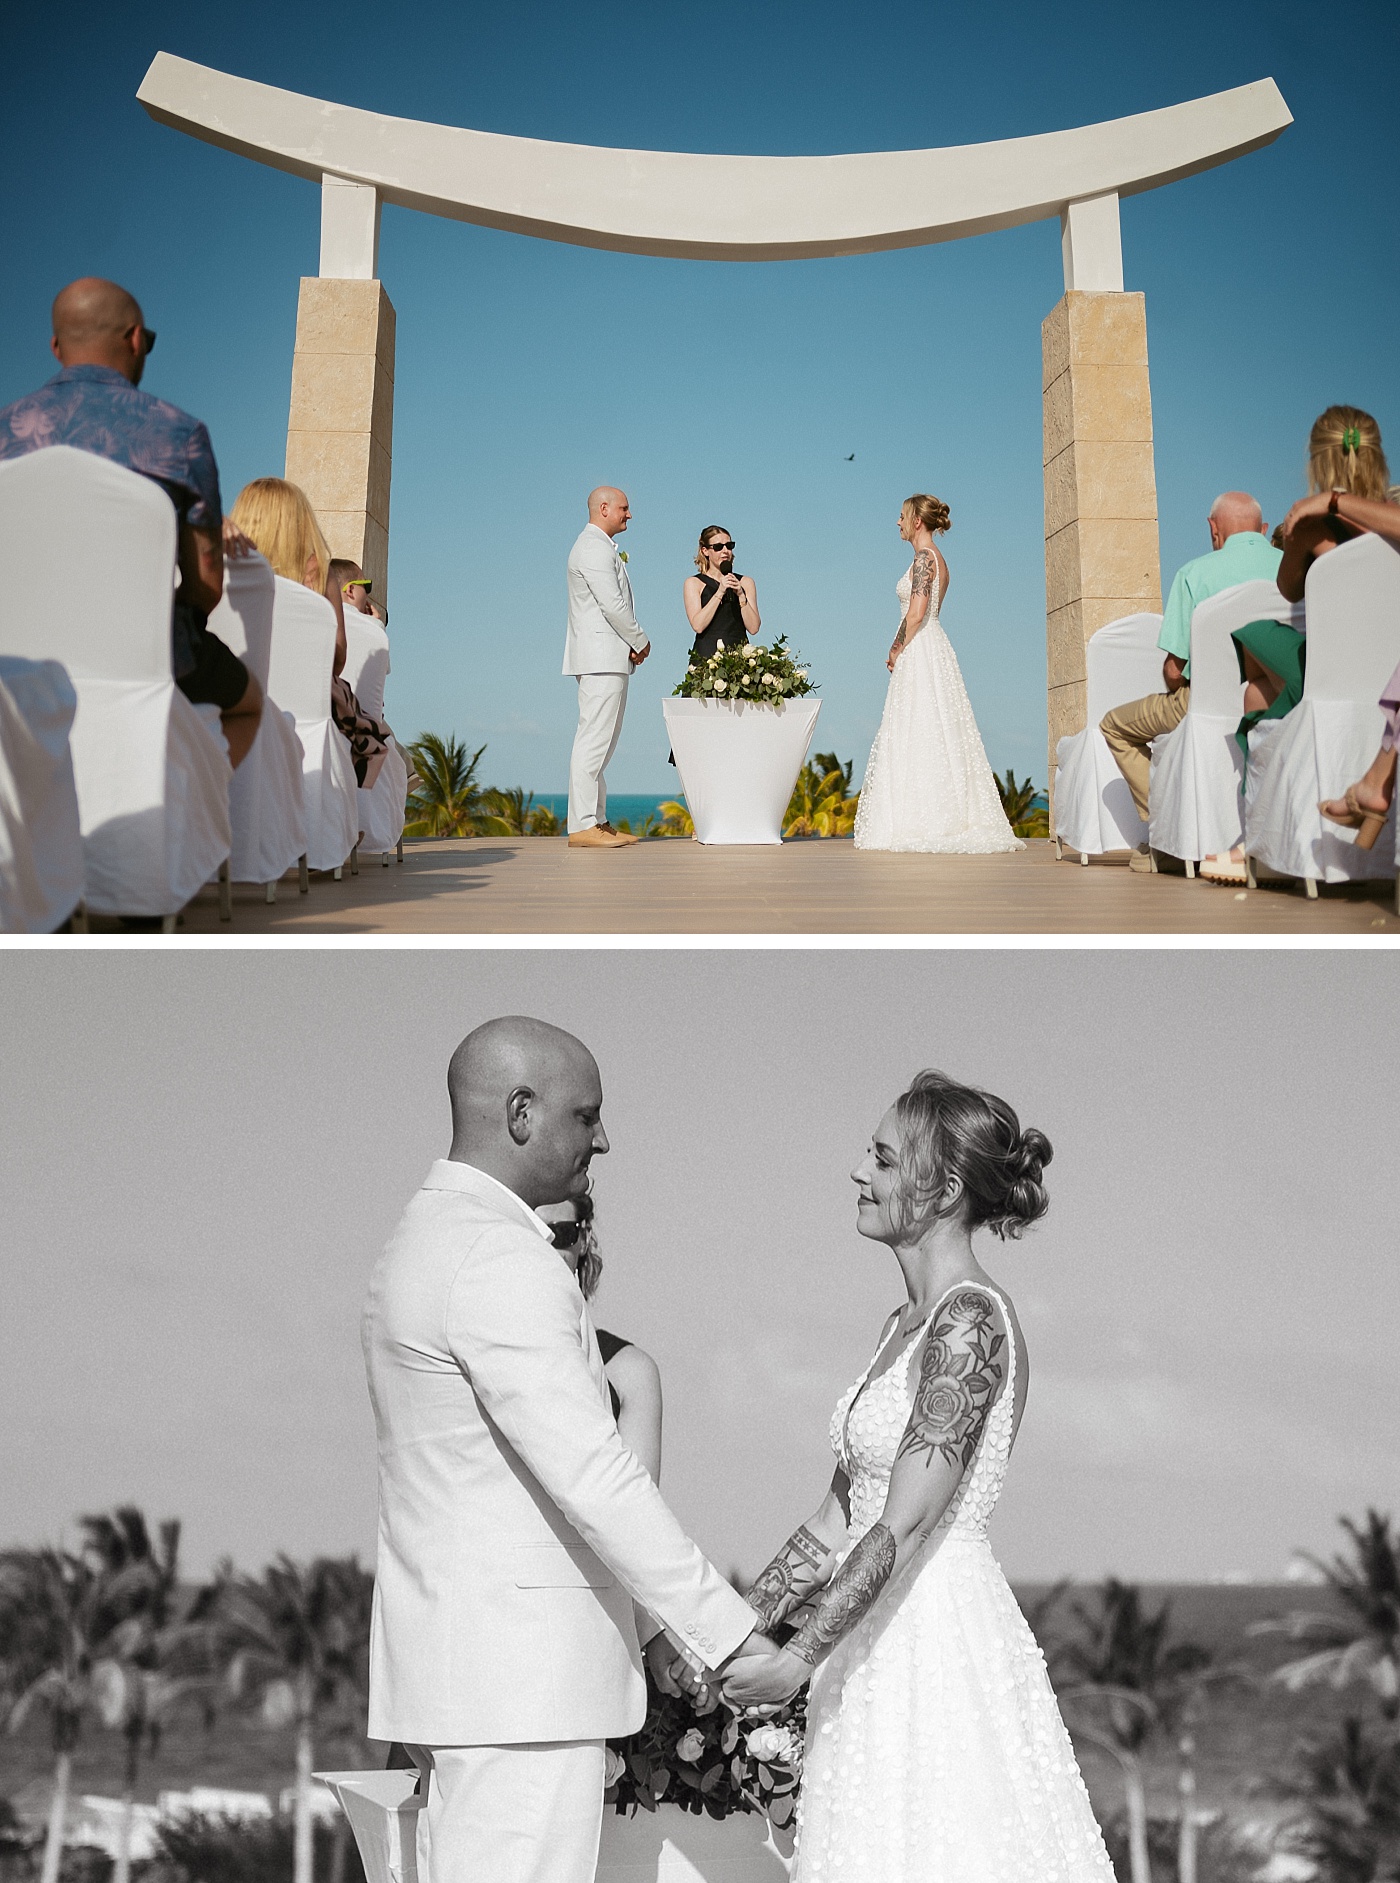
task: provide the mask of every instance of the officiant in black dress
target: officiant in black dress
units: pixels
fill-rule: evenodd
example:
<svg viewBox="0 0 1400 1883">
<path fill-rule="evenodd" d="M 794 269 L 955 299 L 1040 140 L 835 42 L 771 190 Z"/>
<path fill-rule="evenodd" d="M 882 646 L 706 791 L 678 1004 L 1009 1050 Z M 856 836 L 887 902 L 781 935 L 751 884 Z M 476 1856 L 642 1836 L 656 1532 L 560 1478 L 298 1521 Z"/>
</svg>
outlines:
<svg viewBox="0 0 1400 1883">
<path fill-rule="evenodd" d="M 752 577 L 736 575 L 733 568 L 735 545 L 730 533 L 721 526 L 708 526 L 701 532 L 695 561 L 698 574 L 685 579 L 684 604 L 694 638 L 689 657 L 692 666 L 718 652 L 721 641 L 726 648 L 744 647 L 759 631 L 761 624 Z"/>
</svg>

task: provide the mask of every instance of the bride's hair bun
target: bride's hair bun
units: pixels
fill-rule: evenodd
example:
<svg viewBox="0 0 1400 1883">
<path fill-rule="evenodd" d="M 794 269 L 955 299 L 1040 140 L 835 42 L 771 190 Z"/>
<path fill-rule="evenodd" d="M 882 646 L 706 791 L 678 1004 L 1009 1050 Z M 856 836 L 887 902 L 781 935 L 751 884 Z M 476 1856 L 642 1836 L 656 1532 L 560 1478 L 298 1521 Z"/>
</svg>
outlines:
<svg viewBox="0 0 1400 1883">
<path fill-rule="evenodd" d="M 948 505 L 936 497 L 926 494 L 916 494 L 905 500 L 904 510 L 911 513 L 934 534 L 946 532 L 950 527 L 951 518 Z"/>
<path fill-rule="evenodd" d="M 895 1106 L 901 1123 L 900 1184 L 903 1227 L 918 1234 L 943 1217 L 962 1217 L 971 1229 L 988 1228 L 1000 1237 L 1018 1237 L 1026 1226 L 1044 1216 L 1049 1204 L 1041 1175 L 1054 1154 L 1048 1138 L 1034 1127 L 1022 1131 L 1016 1113 L 1004 1100 L 932 1070 L 919 1073 Z"/>
</svg>

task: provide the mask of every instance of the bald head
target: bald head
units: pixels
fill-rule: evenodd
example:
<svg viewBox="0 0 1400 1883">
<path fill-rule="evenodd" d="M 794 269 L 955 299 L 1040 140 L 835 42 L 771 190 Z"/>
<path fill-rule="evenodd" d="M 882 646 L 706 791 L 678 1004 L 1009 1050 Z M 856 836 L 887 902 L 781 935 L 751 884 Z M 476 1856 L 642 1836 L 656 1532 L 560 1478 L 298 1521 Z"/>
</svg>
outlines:
<svg viewBox="0 0 1400 1883">
<path fill-rule="evenodd" d="M 588 500 L 588 515 L 591 523 L 613 537 L 626 528 L 630 517 L 630 506 L 626 494 L 616 487 L 600 486 L 591 491 Z"/>
<path fill-rule="evenodd" d="M 452 1158 L 488 1172 L 531 1205 L 559 1202 L 587 1191 L 590 1159 L 607 1151 L 608 1142 L 601 1124 L 602 1089 L 597 1063 L 583 1043 L 561 1029 L 527 1016 L 493 1019 L 469 1034 L 456 1049 L 449 1064 L 448 1085 L 453 1121 Z"/>
<path fill-rule="evenodd" d="M 146 352 L 142 310 L 133 296 L 118 284 L 101 278 L 85 277 L 66 285 L 54 300 L 52 311 L 53 336 L 51 349 L 64 366 L 87 364 L 109 366 L 139 384 Z"/>
<path fill-rule="evenodd" d="M 1214 547 L 1218 548 L 1232 535 L 1243 532 L 1262 532 L 1264 519 L 1261 506 L 1250 494 L 1239 491 L 1230 491 L 1218 496 L 1212 506 L 1208 518 Z"/>
</svg>

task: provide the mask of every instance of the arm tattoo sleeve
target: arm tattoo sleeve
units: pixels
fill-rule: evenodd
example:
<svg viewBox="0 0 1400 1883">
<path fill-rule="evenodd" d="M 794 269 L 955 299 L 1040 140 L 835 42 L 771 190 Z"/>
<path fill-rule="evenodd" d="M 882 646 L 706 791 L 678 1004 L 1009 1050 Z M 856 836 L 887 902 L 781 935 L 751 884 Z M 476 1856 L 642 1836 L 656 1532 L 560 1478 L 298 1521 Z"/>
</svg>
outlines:
<svg viewBox="0 0 1400 1883">
<path fill-rule="evenodd" d="M 787 1644 L 787 1650 L 814 1667 L 821 1656 L 865 1616 L 886 1584 L 895 1565 L 897 1550 L 891 1530 L 879 1521 L 856 1544 L 821 1599 L 816 1612 Z"/>
<path fill-rule="evenodd" d="M 989 1409 L 1004 1378 L 1004 1336 L 996 1332 L 991 1304 L 983 1294 L 971 1290 L 954 1296 L 941 1310 L 927 1340 L 910 1420 L 897 1457 L 924 1454 L 926 1466 L 937 1458 L 962 1473 L 971 1462 Z"/>
<path fill-rule="evenodd" d="M 760 1574 L 745 1598 L 760 1617 L 765 1627 L 772 1627 L 799 1606 L 819 1580 L 821 1567 L 831 1551 L 805 1524 L 793 1534 L 778 1554 Z"/>
<path fill-rule="evenodd" d="M 920 551 L 914 560 L 911 578 L 911 594 L 932 597 L 935 565 L 931 551 Z"/>
<path fill-rule="evenodd" d="M 899 648 L 904 645 L 906 640 L 907 626 L 907 616 L 901 620 L 898 631 L 895 638 L 894 645 Z"/>
</svg>

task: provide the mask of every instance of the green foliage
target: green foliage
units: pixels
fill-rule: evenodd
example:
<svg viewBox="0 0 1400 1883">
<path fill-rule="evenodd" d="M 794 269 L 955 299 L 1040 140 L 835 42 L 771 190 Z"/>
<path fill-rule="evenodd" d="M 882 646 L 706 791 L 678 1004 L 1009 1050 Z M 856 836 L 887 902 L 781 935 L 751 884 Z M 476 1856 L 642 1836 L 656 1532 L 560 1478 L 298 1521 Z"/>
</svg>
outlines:
<svg viewBox="0 0 1400 1883">
<path fill-rule="evenodd" d="M 558 835 L 561 828 L 558 817 L 549 806 L 535 805 L 533 791 L 527 794 L 522 786 L 507 789 L 488 787 L 482 792 L 480 800 L 481 812 L 479 827 L 484 834 L 519 835 Z"/>
<path fill-rule="evenodd" d="M 1004 811 L 1015 835 L 1022 838 L 1048 837 L 1049 831 L 1048 807 L 1036 805 L 1034 801 L 1040 793 L 1028 775 L 1024 781 L 1017 782 L 1013 768 L 1008 767 L 1004 779 L 999 774 L 993 774 Z"/>
<path fill-rule="evenodd" d="M 477 770 L 486 745 L 470 755 L 454 734 L 445 739 L 435 733 L 422 733 L 408 748 L 418 780 L 406 803 L 405 837 L 464 837 L 478 834 L 483 789 L 477 782 Z"/>
<path fill-rule="evenodd" d="M 832 837 L 851 835 L 860 795 L 852 790 L 853 761 L 840 761 L 835 753 L 817 753 L 799 774 L 784 820 L 783 833 L 785 837 Z"/>
<path fill-rule="evenodd" d="M 800 697 L 814 690 L 807 669 L 798 665 L 787 645 L 786 636 L 781 636 L 771 646 L 755 645 L 724 647 L 714 656 L 691 663 L 673 696 L 708 699 L 724 703 L 743 702 L 776 707 L 788 698 Z"/>
<path fill-rule="evenodd" d="M 243 1820 L 191 1813 L 161 1824 L 156 1834 L 156 1854 L 144 1870 L 143 1883 L 286 1883 L 293 1870 L 293 1824 L 289 1817 Z M 321 1878 L 332 1874 L 335 1833 L 329 1826 L 315 1826 L 315 1870 Z M 364 1872 L 353 1838 L 343 1841 L 344 1883 L 363 1883 Z"/>
<path fill-rule="evenodd" d="M 643 838 L 673 834 L 663 828 L 663 821 L 657 817 L 655 813 L 646 813 L 634 826 L 627 818 L 618 822 L 617 829 L 621 832 L 625 832 Z"/>
<path fill-rule="evenodd" d="M 693 819 L 687 806 L 681 801 L 663 801 L 659 806 L 661 818 L 655 834 L 665 837 L 692 837 L 694 833 Z"/>
<path fill-rule="evenodd" d="M 1275 1789 L 1298 1809 L 1282 1840 L 1290 1851 L 1317 1865 L 1319 1883 L 1394 1883 L 1400 1876 L 1400 1743 L 1393 1732 L 1373 1730 L 1356 1717 L 1349 1717 L 1327 1735 L 1300 1744 L 1292 1773 Z"/>
<path fill-rule="evenodd" d="M 1340 1521 L 1352 1544 L 1351 1556 L 1337 1555 L 1330 1565 L 1317 1563 L 1339 1603 L 1340 1612 L 1297 1611 L 1282 1619 L 1254 1624 L 1251 1633 L 1276 1633 L 1306 1644 L 1315 1651 L 1278 1669 L 1273 1677 L 1293 1691 L 1325 1681 L 1338 1689 L 1363 1678 L 1372 1686 L 1387 1721 L 1400 1721 L 1400 1534 L 1392 1533 L 1390 1517 L 1368 1508 L 1364 1526 L 1345 1518 Z"/>
</svg>

